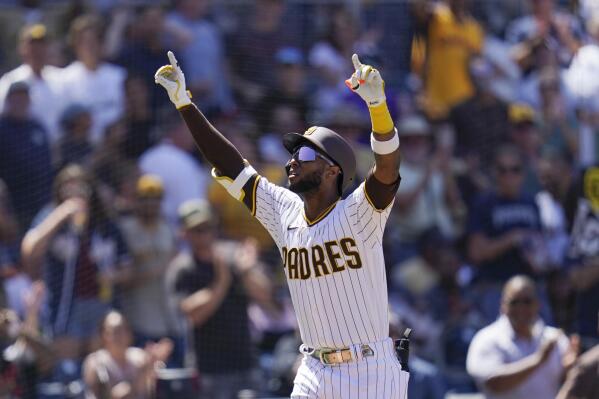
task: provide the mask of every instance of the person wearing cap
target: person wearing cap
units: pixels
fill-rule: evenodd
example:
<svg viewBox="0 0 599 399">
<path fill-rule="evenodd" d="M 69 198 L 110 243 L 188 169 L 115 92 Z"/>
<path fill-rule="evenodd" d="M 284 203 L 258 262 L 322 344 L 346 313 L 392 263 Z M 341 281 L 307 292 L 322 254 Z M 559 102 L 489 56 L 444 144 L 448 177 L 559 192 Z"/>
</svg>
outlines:
<svg viewBox="0 0 599 399">
<path fill-rule="evenodd" d="M 530 196 L 534 195 L 542 189 L 537 172 L 537 163 L 541 150 L 544 145 L 544 138 L 539 128 L 539 116 L 530 105 L 523 103 L 514 103 L 509 106 L 508 111 L 508 118 L 510 125 L 509 138 L 511 142 L 515 144 L 523 155 L 523 168 L 524 182 L 521 187 L 525 193 Z"/>
<path fill-rule="evenodd" d="M 356 158 L 350 145 L 343 137 L 326 127 L 312 126 L 303 133 L 288 133 L 283 136 L 283 144 L 291 156 L 284 167 L 288 177 L 288 189 L 271 183 L 247 162 L 236 147 L 219 132 L 193 104 L 185 85 L 185 77 L 173 53 L 168 51 L 170 64 L 162 67 L 155 73 L 155 81 L 166 89 L 168 96 L 179 111 L 202 154 L 213 167 L 212 175 L 233 197 L 242 202 L 269 232 L 279 250 L 297 318 L 302 342 L 300 349 L 302 359 L 294 384 L 291 398 L 312 397 L 330 398 L 347 397 L 357 390 L 356 398 L 365 398 L 370 390 L 380 392 L 379 399 L 405 399 L 409 374 L 401 368 L 389 330 L 388 300 L 382 242 L 383 234 L 400 182 L 399 167 L 400 161 L 399 138 L 387 106 L 383 80 L 377 69 L 361 63 L 357 54 L 351 56 L 355 71 L 345 82 L 346 86 L 361 97 L 368 106 L 372 127 L 370 138 L 375 164 L 362 183 L 355 182 Z M 335 381 L 347 381 L 339 385 Z"/>
<path fill-rule="evenodd" d="M 400 259 L 414 253 L 416 243 L 421 234 L 433 227 L 437 227 L 445 236 L 455 238 L 459 228 L 452 217 L 463 205 L 449 166 L 450 157 L 442 152 L 433 153 L 432 146 L 432 129 L 424 117 L 415 115 L 402 118 L 398 124 L 398 130 L 403 148 L 402 183 L 398 191 L 393 217 L 401 245 L 398 249 Z"/>
<path fill-rule="evenodd" d="M 16 82 L 23 81 L 29 83 L 31 104 L 30 111 L 41 123 L 49 134 L 51 142 L 56 142 L 59 137 L 58 121 L 64 102 L 60 94 L 60 87 L 59 82 L 60 68 L 48 65 L 48 49 L 49 39 L 46 26 L 41 24 L 34 24 L 23 27 L 19 35 L 18 48 L 23 64 L 3 75 L 0 79 L 0 111 L 4 108 L 9 87 Z"/>
<path fill-rule="evenodd" d="M 188 200 L 179 207 L 181 231 L 189 248 L 181 251 L 169 266 L 167 284 L 173 300 L 192 328 L 196 364 L 202 380 L 202 399 L 226 399 L 237 397 L 238 391 L 255 387 L 250 373 L 254 365 L 252 355 L 253 348 L 250 339 L 248 305 L 251 300 L 266 306 L 270 301 L 271 289 L 270 282 L 259 268 L 255 253 L 256 248 L 249 243 L 242 243 L 237 250 L 231 250 L 217 241 L 216 221 L 211 207 L 206 200 Z"/>
<path fill-rule="evenodd" d="M 31 101 L 29 84 L 25 80 L 11 83 L 6 94 L 3 111 L 0 117 L 0 177 L 7 185 L 18 221 L 22 233 L 28 228 L 34 216 L 50 198 L 53 175 L 53 166 L 50 141 L 46 129 L 35 119 L 29 113 Z"/>
<path fill-rule="evenodd" d="M 58 143 L 58 166 L 62 167 L 72 163 L 87 165 L 90 163 L 93 150 L 90 138 L 90 131 L 92 124 L 92 116 L 90 110 L 86 107 L 80 104 L 70 104 L 64 111 L 61 116 L 60 121 L 62 132 L 62 136 Z"/>
<path fill-rule="evenodd" d="M 161 213 L 161 204 L 164 194 L 164 189 L 161 179 L 157 176 L 145 174 L 137 180 L 134 214 L 121 220 L 120 227 L 132 257 L 132 268 L 136 278 L 123 290 L 122 311 L 125 317 L 129 322 L 134 335 L 136 345 L 143 347 L 148 341 L 156 342 L 165 337 L 169 337 L 176 343 L 180 332 L 176 327 L 173 310 L 170 306 L 164 282 L 168 265 L 176 254 L 175 234 L 164 218 Z M 178 365 L 182 365 L 181 360 L 176 358 Z"/>
</svg>

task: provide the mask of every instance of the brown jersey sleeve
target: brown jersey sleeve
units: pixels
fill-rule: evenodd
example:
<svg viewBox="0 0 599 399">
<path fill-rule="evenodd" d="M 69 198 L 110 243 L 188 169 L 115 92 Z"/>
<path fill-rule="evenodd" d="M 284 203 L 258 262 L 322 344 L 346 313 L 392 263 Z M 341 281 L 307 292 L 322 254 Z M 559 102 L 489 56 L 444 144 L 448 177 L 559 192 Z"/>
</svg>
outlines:
<svg viewBox="0 0 599 399">
<path fill-rule="evenodd" d="M 400 175 L 395 182 L 390 184 L 386 184 L 379 181 L 371 170 L 366 179 L 364 188 L 367 200 L 377 211 L 383 211 L 391 204 L 397 192 L 401 179 Z"/>
</svg>

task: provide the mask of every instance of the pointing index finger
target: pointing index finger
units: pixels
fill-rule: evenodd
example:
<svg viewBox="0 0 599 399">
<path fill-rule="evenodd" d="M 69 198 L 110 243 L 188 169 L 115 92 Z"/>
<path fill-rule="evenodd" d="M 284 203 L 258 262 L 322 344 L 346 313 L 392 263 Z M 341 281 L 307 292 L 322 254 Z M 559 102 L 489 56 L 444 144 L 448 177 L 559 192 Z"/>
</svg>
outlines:
<svg viewBox="0 0 599 399">
<path fill-rule="evenodd" d="M 172 51 L 168 51 L 167 54 L 168 57 L 171 64 L 173 68 L 177 68 L 178 67 L 178 63 L 176 58 L 175 57 L 174 53 Z"/>
<path fill-rule="evenodd" d="M 352 57 L 352 62 L 355 70 L 359 70 L 361 68 L 362 64 L 359 59 L 358 55 L 357 54 L 353 54 Z"/>
</svg>

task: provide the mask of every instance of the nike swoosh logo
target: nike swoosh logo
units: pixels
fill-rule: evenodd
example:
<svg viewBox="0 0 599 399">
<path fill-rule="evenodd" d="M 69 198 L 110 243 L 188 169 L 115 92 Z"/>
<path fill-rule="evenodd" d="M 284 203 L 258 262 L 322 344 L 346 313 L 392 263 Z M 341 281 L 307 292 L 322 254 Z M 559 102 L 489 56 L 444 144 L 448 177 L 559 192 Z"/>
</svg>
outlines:
<svg viewBox="0 0 599 399">
<path fill-rule="evenodd" d="M 288 232 L 289 230 L 293 230 L 298 228 L 298 226 L 288 226 L 287 228 Z"/>
</svg>

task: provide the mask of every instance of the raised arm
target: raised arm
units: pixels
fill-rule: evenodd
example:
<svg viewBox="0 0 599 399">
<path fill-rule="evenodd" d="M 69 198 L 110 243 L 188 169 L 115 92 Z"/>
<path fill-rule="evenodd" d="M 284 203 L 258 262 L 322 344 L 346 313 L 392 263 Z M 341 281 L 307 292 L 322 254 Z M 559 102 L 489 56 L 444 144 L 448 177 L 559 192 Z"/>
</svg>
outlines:
<svg viewBox="0 0 599 399">
<path fill-rule="evenodd" d="M 346 85 L 363 99 L 368 106 L 372 124 L 371 145 L 374 153 L 375 163 L 372 175 L 374 179 L 369 177 L 366 182 L 366 191 L 374 206 L 379 209 L 383 209 L 390 204 L 396 193 L 399 183 L 399 170 L 400 162 L 399 139 L 387 106 L 383 80 L 378 70 L 369 65 L 362 64 L 355 53 L 352 58 L 355 71 L 347 81 Z"/>
<path fill-rule="evenodd" d="M 206 118 L 191 101 L 191 94 L 186 90 L 185 77 L 173 53 L 169 50 L 168 57 L 171 64 L 160 67 L 155 75 L 155 82 L 165 88 L 171 101 L 179 111 L 193 137 L 196 144 L 209 163 L 218 171 L 219 175 L 234 179 L 238 177 L 246 166 L 242 156 L 232 143 L 221 134 Z"/>
</svg>

